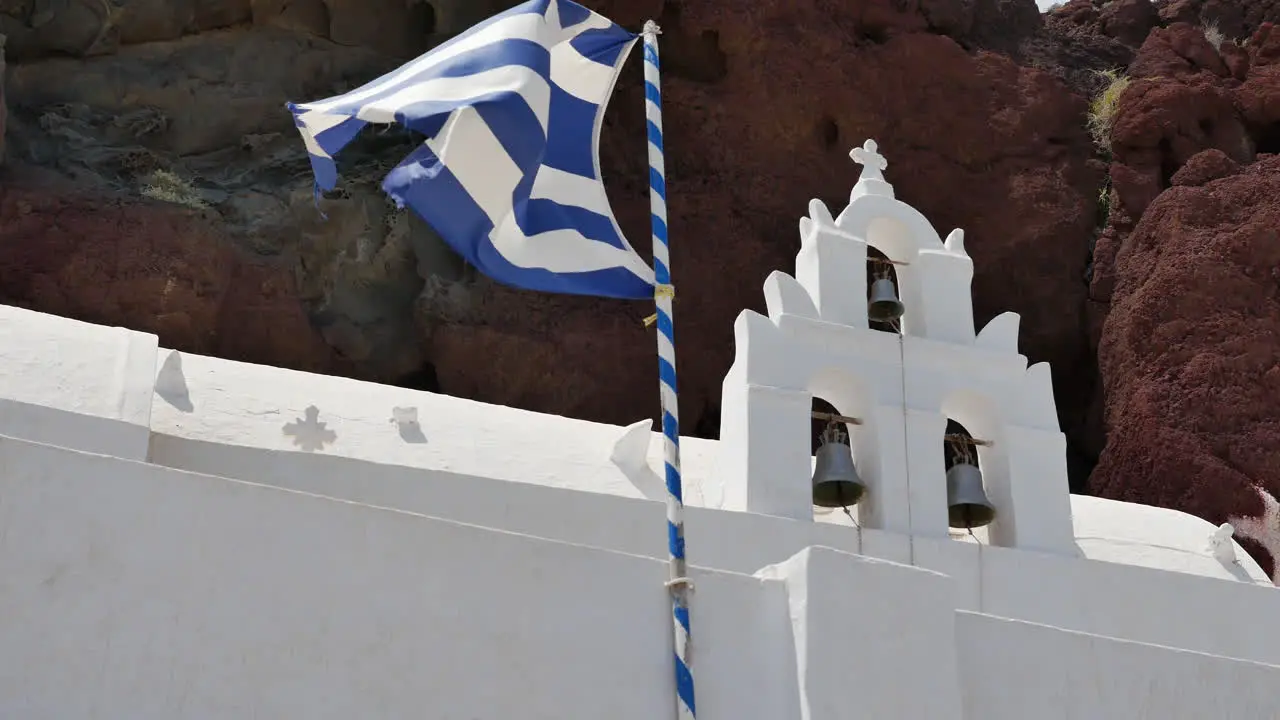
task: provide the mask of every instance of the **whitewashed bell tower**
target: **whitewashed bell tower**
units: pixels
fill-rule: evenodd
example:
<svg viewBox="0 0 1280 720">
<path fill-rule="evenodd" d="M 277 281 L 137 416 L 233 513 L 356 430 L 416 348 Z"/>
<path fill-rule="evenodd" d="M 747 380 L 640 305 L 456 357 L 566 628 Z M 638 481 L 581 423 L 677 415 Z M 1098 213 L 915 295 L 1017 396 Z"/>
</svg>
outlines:
<svg viewBox="0 0 1280 720">
<path fill-rule="evenodd" d="M 859 421 L 846 425 L 858 473 L 868 490 L 856 508 L 860 525 L 902 535 L 948 537 L 948 513 L 944 440 L 948 419 L 962 424 L 981 444 L 976 448 L 985 490 L 997 513 L 988 535 L 993 545 L 1067 554 L 1074 553 L 1064 438 L 1058 426 L 1049 367 L 1045 362 L 1029 367 L 1017 348 L 1019 316 L 1007 311 L 975 334 L 971 295 L 973 267 L 957 228 L 943 241 L 925 216 L 898 199 L 883 174 L 888 165 L 870 139 L 850 156 L 864 167 L 847 206 L 834 220 L 824 203 L 813 199 L 799 225 L 801 240 L 794 277 L 777 270 L 764 283 L 768 317 L 746 310 L 735 321 L 736 357 L 723 385 L 718 483 L 724 489 L 724 508 L 801 519 L 813 518 L 811 427 L 812 399 L 817 396 L 833 405 L 840 415 Z M 895 272 L 904 309 L 899 333 L 873 329 L 868 322 L 868 246 L 882 253 Z"/>
</svg>

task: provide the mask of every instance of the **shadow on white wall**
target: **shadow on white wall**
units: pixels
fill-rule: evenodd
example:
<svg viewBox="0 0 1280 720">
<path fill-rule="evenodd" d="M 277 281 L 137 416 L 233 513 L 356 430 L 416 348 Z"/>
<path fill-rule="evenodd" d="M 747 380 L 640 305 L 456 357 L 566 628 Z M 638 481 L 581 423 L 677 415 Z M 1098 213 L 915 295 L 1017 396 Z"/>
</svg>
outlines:
<svg viewBox="0 0 1280 720">
<path fill-rule="evenodd" d="M 306 408 L 305 413 L 305 419 L 299 418 L 283 426 L 282 430 L 284 434 L 292 437 L 295 446 L 306 452 L 313 452 L 321 450 L 337 441 L 337 433 L 327 427 L 327 423 L 319 420 L 320 410 L 313 405 Z"/>
</svg>

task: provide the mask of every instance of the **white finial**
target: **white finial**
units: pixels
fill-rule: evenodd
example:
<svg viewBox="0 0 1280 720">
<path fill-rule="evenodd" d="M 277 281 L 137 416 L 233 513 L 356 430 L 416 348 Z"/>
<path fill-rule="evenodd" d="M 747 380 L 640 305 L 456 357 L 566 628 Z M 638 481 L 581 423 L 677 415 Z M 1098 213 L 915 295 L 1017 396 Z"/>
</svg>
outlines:
<svg viewBox="0 0 1280 720">
<path fill-rule="evenodd" d="M 647 457 L 653 433 L 653 421 L 647 419 L 628 426 L 616 442 L 610 457 L 611 462 L 615 465 L 641 494 L 653 501 L 665 498 L 665 487 L 661 478 L 649 467 Z"/>
<path fill-rule="evenodd" d="M 878 145 L 873 139 L 867 139 L 861 147 L 852 149 L 849 156 L 857 163 L 863 166 L 859 182 L 870 181 L 868 180 L 884 181 L 883 172 L 887 167 L 887 160 L 878 153 Z"/>
<path fill-rule="evenodd" d="M 1217 560 L 1227 565 L 1239 563 L 1234 548 L 1232 537 L 1235 531 L 1234 527 L 1229 523 L 1224 523 L 1210 534 L 1208 548 Z"/>
<path fill-rule="evenodd" d="M 413 424 L 418 422 L 418 412 L 416 407 L 393 407 L 392 412 L 392 422 L 400 425 Z"/>
</svg>

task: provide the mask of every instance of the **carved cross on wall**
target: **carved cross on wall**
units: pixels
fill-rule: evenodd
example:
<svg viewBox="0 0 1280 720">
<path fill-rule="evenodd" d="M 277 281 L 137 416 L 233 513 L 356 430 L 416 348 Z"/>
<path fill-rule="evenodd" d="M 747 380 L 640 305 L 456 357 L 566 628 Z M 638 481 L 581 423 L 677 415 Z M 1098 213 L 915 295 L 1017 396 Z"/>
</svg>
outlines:
<svg viewBox="0 0 1280 720">
<path fill-rule="evenodd" d="M 853 149 L 850 153 L 850 157 L 857 163 L 864 166 L 859 180 L 884 180 L 883 173 L 888 164 L 886 159 L 878 153 L 878 145 L 874 140 L 868 139 L 863 146 Z"/>
<path fill-rule="evenodd" d="M 336 433 L 326 427 L 328 423 L 318 422 L 319 410 L 314 406 L 309 406 L 305 411 L 305 420 L 299 418 L 283 427 L 284 434 L 292 436 L 294 445 L 300 447 L 303 451 L 310 452 L 322 449 L 328 444 L 336 441 Z"/>
</svg>

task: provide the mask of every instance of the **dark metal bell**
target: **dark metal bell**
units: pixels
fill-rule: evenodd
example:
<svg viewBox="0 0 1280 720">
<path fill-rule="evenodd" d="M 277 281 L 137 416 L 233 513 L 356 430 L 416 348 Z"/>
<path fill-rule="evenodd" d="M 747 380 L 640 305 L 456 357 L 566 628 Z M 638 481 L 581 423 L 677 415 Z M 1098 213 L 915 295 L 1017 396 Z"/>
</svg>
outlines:
<svg viewBox="0 0 1280 720">
<path fill-rule="evenodd" d="M 971 529 L 988 525 L 995 519 L 996 509 L 988 499 L 984 490 L 981 471 L 970 463 L 956 463 L 946 473 L 949 522 L 951 528 Z"/>
<path fill-rule="evenodd" d="M 889 322 L 899 320 L 904 315 L 904 307 L 898 298 L 893 281 L 888 278 L 880 278 L 875 280 L 871 288 L 870 298 L 868 306 L 868 316 L 871 321 L 878 322 Z"/>
<path fill-rule="evenodd" d="M 851 449 L 845 434 L 837 429 L 830 428 L 824 433 L 823 442 L 816 454 L 816 464 L 812 482 L 813 504 L 820 507 L 833 508 L 848 507 L 858 503 L 867 488 L 858 475 L 853 459 Z"/>
</svg>

